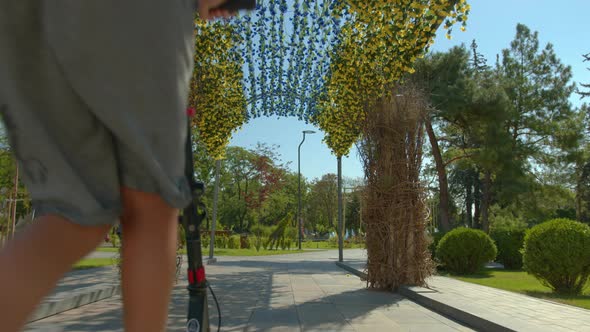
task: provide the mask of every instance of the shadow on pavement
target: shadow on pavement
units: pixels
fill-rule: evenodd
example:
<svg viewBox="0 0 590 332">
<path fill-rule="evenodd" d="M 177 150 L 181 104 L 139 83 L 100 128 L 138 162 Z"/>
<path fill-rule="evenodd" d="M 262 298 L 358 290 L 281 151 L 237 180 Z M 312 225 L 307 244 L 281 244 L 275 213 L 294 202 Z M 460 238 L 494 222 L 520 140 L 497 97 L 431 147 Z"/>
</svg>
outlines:
<svg viewBox="0 0 590 332">
<path fill-rule="evenodd" d="M 386 315 L 412 311 L 416 315 L 421 313 L 431 319 L 427 314 L 415 309 L 415 305 L 396 293 L 370 290 L 358 278 L 347 273 L 335 265 L 333 260 L 322 257 L 322 261 L 298 257 L 271 259 L 266 258 L 248 257 L 241 259 L 222 259 L 214 265 L 207 265 L 208 277 L 220 303 L 222 312 L 222 331 L 327 331 L 354 331 L 351 321 L 357 324 L 371 324 L 382 318 L 395 326 L 394 320 L 386 320 Z M 26 331 L 123 331 L 122 323 L 121 299 L 117 297 L 70 311 L 29 325 Z M 188 295 L 185 287 L 186 281 L 181 279 L 174 289 L 168 327 L 168 331 L 184 331 L 185 318 Z M 215 304 L 210 295 L 209 299 L 211 331 L 217 331 L 217 322 L 218 316 Z M 374 331 L 379 331 L 376 324 Z"/>
</svg>

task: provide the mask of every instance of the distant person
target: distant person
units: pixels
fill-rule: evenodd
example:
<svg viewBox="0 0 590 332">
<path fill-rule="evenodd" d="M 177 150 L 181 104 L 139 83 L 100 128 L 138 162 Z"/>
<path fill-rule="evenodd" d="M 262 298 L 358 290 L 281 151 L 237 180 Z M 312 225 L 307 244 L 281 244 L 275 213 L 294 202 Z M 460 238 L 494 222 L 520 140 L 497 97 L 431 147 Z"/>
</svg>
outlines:
<svg viewBox="0 0 590 332">
<path fill-rule="evenodd" d="M 126 332 L 161 332 L 165 330 L 174 275 L 178 211 L 189 203 L 191 195 L 184 173 L 184 145 L 187 138 L 187 120 L 186 111 L 193 61 L 195 0 L 140 1 L 136 0 L 1 0 L 0 5 L 0 109 L 12 148 L 23 172 L 23 179 L 34 202 L 38 220 L 7 244 L 0 253 L 0 332 L 15 332 L 21 330 L 37 305 L 71 266 L 98 246 L 117 219 L 121 218 L 125 239 L 123 249 L 123 278 L 124 323 Z M 230 14 L 216 9 L 225 0 L 200 0 L 197 9 L 201 18 L 207 19 Z"/>
</svg>

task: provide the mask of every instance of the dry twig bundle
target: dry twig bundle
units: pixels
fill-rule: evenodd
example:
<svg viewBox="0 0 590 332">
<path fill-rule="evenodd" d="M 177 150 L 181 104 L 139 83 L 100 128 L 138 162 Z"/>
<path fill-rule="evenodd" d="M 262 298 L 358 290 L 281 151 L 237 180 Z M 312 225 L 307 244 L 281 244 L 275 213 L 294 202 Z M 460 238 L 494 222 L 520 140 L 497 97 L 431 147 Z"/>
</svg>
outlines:
<svg viewBox="0 0 590 332">
<path fill-rule="evenodd" d="M 366 229 L 366 244 L 368 255 L 367 271 L 369 288 L 396 290 L 402 285 L 425 285 L 425 279 L 433 273 L 434 266 L 427 247 L 429 241 L 426 234 L 427 209 L 425 203 L 425 192 L 419 178 L 422 160 L 422 149 L 424 138 L 424 128 L 423 121 L 426 110 L 425 98 L 413 86 L 396 87 L 394 93 L 377 101 L 372 109 L 368 110 L 362 138 L 359 144 L 359 148 L 364 164 L 365 175 L 367 182 L 363 203 L 363 219 Z"/>
</svg>

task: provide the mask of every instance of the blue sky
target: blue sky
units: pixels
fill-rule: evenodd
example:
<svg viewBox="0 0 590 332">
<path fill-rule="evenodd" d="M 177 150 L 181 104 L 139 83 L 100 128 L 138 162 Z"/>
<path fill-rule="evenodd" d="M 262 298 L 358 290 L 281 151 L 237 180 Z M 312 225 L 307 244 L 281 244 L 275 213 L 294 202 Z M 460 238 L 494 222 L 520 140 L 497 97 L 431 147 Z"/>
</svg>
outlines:
<svg viewBox="0 0 590 332">
<path fill-rule="evenodd" d="M 514 37 L 517 23 L 523 23 L 534 31 L 538 31 L 541 48 L 548 42 L 553 44 L 556 53 L 563 63 L 572 67 L 574 82 L 590 83 L 590 72 L 585 68 L 590 67 L 590 62 L 583 63 L 582 54 L 590 53 L 590 16 L 590 0 L 468 0 L 472 8 L 466 32 L 462 32 L 456 27 L 453 32 L 453 40 L 447 40 L 441 30 L 432 50 L 443 51 L 453 46 L 463 43 L 469 45 L 473 39 L 477 40 L 480 52 L 487 58 L 490 65 L 494 63 L 496 56 L 502 49 L 507 48 Z M 322 141 L 324 135 L 319 129 L 292 118 L 283 118 L 270 117 L 253 119 L 234 135 L 231 141 L 231 145 L 253 148 L 258 141 L 278 145 L 284 162 L 291 162 L 291 169 L 297 172 L 297 148 L 302 138 L 302 130 L 310 129 L 316 130 L 316 134 L 307 136 L 301 151 L 301 171 L 303 176 L 312 179 L 327 173 L 336 173 L 336 159 Z M 363 176 L 362 165 L 354 147 L 348 157 L 343 159 L 343 176 L 355 178 Z M 571 100 L 574 105 L 581 105 L 579 97 L 575 96 Z"/>
</svg>

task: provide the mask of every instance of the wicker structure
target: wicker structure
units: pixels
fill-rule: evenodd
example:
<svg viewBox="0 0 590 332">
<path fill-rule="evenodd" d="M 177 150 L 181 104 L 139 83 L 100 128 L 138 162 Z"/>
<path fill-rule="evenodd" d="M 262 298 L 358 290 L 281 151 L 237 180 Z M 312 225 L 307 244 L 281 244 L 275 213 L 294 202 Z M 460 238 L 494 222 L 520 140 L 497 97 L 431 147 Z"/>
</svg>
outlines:
<svg viewBox="0 0 590 332">
<path fill-rule="evenodd" d="M 420 180 L 424 134 L 423 120 L 426 110 L 424 99 L 417 89 L 405 86 L 396 88 L 394 93 L 377 101 L 369 110 L 359 148 L 364 164 L 364 168 L 367 184 L 363 201 L 363 217 L 366 228 L 366 244 L 368 256 L 367 271 L 368 277 L 367 281 L 370 288 L 396 290 L 402 285 L 425 285 L 425 279 L 433 273 L 434 266 L 427 248 L 429 241 L 426 232 L 427 210 L 424 197 L 425 192 Z"/>
</svg>

